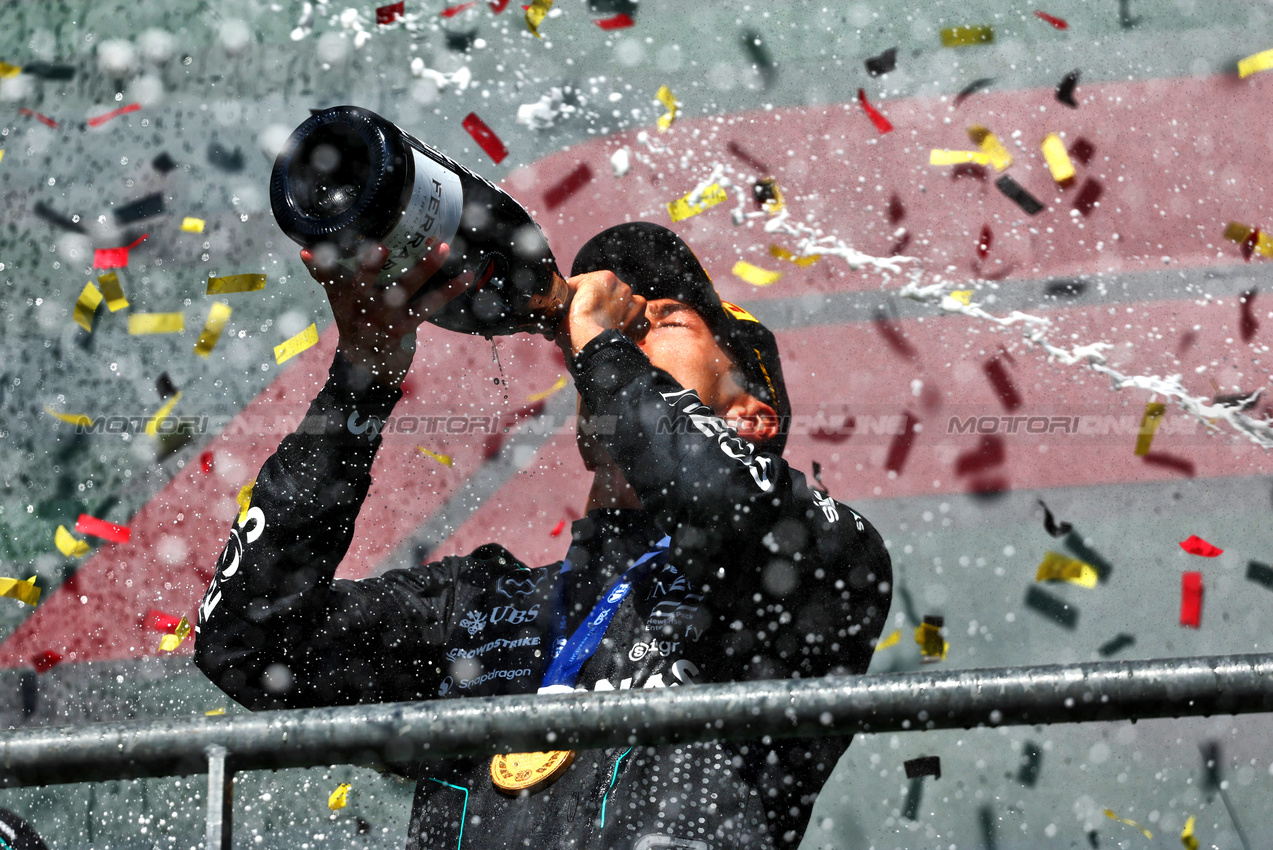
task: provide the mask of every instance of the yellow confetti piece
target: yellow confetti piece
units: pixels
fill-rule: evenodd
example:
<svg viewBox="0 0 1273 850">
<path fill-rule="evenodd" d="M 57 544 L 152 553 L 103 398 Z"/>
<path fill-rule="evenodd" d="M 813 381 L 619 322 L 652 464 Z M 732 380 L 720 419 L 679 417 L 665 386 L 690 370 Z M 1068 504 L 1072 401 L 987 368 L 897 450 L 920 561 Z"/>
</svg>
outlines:
<svg viewBox="0 0 1273 850">
<path fill-rule="evenodd" d="M 531 394 L 526 398 L 530 402 L 538 402 L 550 397 L 566 387 L 568 383 L 567 379 L 564 375 L 559 377 L 552 387 L 546 390 Z"/>
<path fill-rule="evenodd" d="M 1035 582 L 1050 581 L 1064 581 L 1090 589 L 1096 586 L 1098 579 L 1098 574 L 1095 568 L 1086 562 L 1068 557 L 1052 551 L 1048 551 L 1039 565 L 1035 578 Z"/>
<path fill-rule="evenodd" d="M 98 280 L 108 308 L 112 313 L 129 306 L 129 302 L 125 296 L 117 272 L 109 272 L 98 276 Z"/>
<path fill-rule="evenodd" d="M 341 783 L 330 795 L 328 801 L 329 809 L 334 811 L 346 807 L 348 799 L 348 794 L 351 788 L 350 783 Z"/>
<path fill-rule="evenodd" d="M 158 648 L 162 651 L 171 652 L 178 648 L 191 631 L 191 626 L 186 617 L 183 615 L 173 634 L 164 635 Z"/>
<path fill-rule="evenodd" d="M 75 305 L 73 317 L 74 321 L 87 331 L 92 332 L 92 319 L 97 308 L 103 300 L 103 295 L 90 280 L 85 286 L 78 298 Z"/>
<path fill-rule="evenodd" d="M 1067 152 L 1063 141 L 1055 134 L 1048 134 L 1044 139 L 1041 146 L 1044 156 L 1055 182 L 1061 183 L 1073 178 L 1076 172 Z"/>
<path fill-rule="evenodd" d="M 166 402 L 148 421 L 145 427 L 145 433 L 149 436 L 156 436 L 158 432 L 158 425 L 169 417 L 176 404 L 181 398 L 182 392 L 178 391 L 175 395 Z"/>
<path fill-rule="evenodd" d="M 676 118 L 679 110 L 679 103 L 668 87 L 663 84 L 656 93 L 656 97 L 668 111 L 657 119 L 657 126 L 660 133 L 666 133 Z"/>
<path fill-rule="evenodd" d="M 23 67 L 4 62 L 0 62 L 0 78 L 9 79 L 17 76 L 22 72 L 22 68 Z"/>
<path fill-rule="evenodd" d="M 535 0 L 525 11 L 525 21 L 530 31 L 538 38 L 543 38 L 537 29 L 553 5 L 554 0 Z"/>
<path fill-rule="evenodd" d="M 1224 233 L 1225 239 L 1241 244 L 1245 242 L 1254 234 L 1256 235 L 1256 243 L 1254 247 L 1255 252 L 1267 257 L 1273 257 L 1273 239 L 1264 233 L 1239 222 L 1229 222 L 1226 226 Z"/>
<path fill-rule="evenodd" d="M 209 710 L 205 712 L 205 716 L 223 716 L 226 714 L 226 710 L 223 706 L 215 709 Z"/>
<path fill-rule="evenodd" d="M 181 226 L 181 230 L 185 232 L 198 233 L 203 233 L 206 224 L 205 220 L 192 217 L 184 217 Z"/>
<path fill-rule="evenodd" d="M 90 547 L 88 543 L 76 538 L 63 526 L 59 525 L 55 534 L 55 545 L 62 554 L 67 557 L 82 557 L 90 552 Z"/>
<path fill-rule="evenodd" d="M 770 245 L 769 252 L 775 258 L 793 263 L 801 268 L 806 268 L 821 260 L 821 255 L 798 256 L 783 247 L 776 245 Z"/>
<path fill-rule="evenodd" d="M 45 412 L 61 421 L 74 425 L 88 427 L 93 426 L 93 420 L 85 414 L 67 414 L 58 412 L 46 405 L 44 408 Z"/>
<path fill-rule="evenodd" d="M 1104 809 L 1104 814 L 1111 819 L 1131 826 L 1139 830 L 1147 838 L 1152 840 L 1153 834 L 1133 820 L 1122 818 L 1110 809 Z"/>
<path fill-rule="evenodd" d="M 1237 67 L 1240 78 L 1244 78 L 1253 74 L 1273 68 L 1273 48 L 1252 55 L 1240 60 Z"/>
<path fill-rule="evenodd" d="M 945 28 L 940 31 L 941 44 L 945 47 L 959 47 L 993 43 L 995 36 L 993 27 L 986 25 L 974 25 Z"/>
<path fill-rule="evenodd" d="M 35 586 L 36 576 L 32 576 L 24 582 L 14 578 L 0 578 L 0 597 L 12 598 L 33 607 L 37 604 L 41 592 L 39 588 Z"/>
<path fill-rule="evenodd" d="M 258 291 L 264 289 L 266 284 L 266 274 L 240 274 L 220 277 L 209 277 L 206 290 L 206 295 L 217 295 L 234 293 Z"/>
<path fill-rule="evenodd" d="M 209 315 L 202 331 L 194 347 L 194 353 L 202 357 L 207 358 L 218 343 L 221 334 L 232 312 L 231 306 L 221 302 L 214 302 L 210 310 Z"/>
<path fill-rule="evenodd" d="M 731 270 L 734 275 L 755 286 L 768 286 L 778 281 L 784 276 L 783 272 L 772 271 L 738 260 Z"/>
<path fill-rule="evenodd" d="M 672 221 L 676 222 L 701 213 L 707 209 L 728 200 L 728 195 L 725 189 L 714 182 L 700 194 L 699 202 L 695 204 L 689 201 L 694 192 L 666 205 Z"/>
<path fill-rule="evenodd" d="M 929 164 L 935 166 L 947 166 L 965 163 L 973 163 L 981 165 L 991 165 L 991 158 L 987 153 L 979 151 L 971 151 L 936 149 L 931 149 Z"/>
<path fill-rule="evenodd" d="M 886 637 L 879 640 L 874 651 L 878 652 L 896 645 L 900 642 L 902 634 L 901 629 L 894 631 Z"/>
<path fill-rule="evenodd" d="M 1180 836 L 1181 844 L 1188 850 L 1198 850 L 1199 846 L 1199 842 L 1194 833 L 1195 816 L 1191 815 L 1187 820 Z"/>
<path fill-rule="evenodd" d="M 242 524 L 245 520 L 250 508 L 252 495 L 255 483 L 255 478 L 241 488 L 236 497 L 236 503 L 240 509 L 237 517 L 236 524 Z"/>
<path fill-rule="evenodd" d="M 942 637 L 940 627 L 929 623 L 921 623 L 920 627 L 916 629 L 914 635 L 916 643 L 920 646 L 921 652 L 926 659 L 945 660 L 949 645 Z"/>
<path fill-rule="evenodd" d="M 0 161 L 2 161 L 4 154 L 4 149 L 0 148 Z"/>
<path fill-rule="evenodd" d="M 274 347 L 274 353 L 277 363 L 281 364 L 318 343 L 318 335 L 315 324 L 312 324 L 303 331 L 284 342 Z"/>
<path fill-rule="evenodd" d="M 966 306 L 970 306 L 974 290 L 955 290 L 948 293 L 948 297 Z"/>
<path fill-rule="evenodd" d="M 1138 456 L 1143 456 L 1149 453 L 1155 433 L 1166 411 L 1165 403 L 1149 402 L 1146 406 L 1136 443 L 1134 454 Z"/>
<path fill-rule="evenodd" d="M 1004 171 L 1012 164 L 1013 158 L 1007 149 L 989 128 L 979 125 L 975 125 L 968 130 L 969 137 L 989 158 L 989 163 L 998 171 Z"/>
<path fill-rule="evenodd" d="M 453 467 L 453 460 L 451 456 L 442 454 L 423 447 L 417 446 L 418 450 L 422 453 L 434 459 L 440 463 L 448 467 Z"/>
<path fill-rule="evenodd" d="M 134 313 L 129 316 L 129 335 L 184 333 L 184 312 L 171 312 L 169 313 Z"/>
</svg>

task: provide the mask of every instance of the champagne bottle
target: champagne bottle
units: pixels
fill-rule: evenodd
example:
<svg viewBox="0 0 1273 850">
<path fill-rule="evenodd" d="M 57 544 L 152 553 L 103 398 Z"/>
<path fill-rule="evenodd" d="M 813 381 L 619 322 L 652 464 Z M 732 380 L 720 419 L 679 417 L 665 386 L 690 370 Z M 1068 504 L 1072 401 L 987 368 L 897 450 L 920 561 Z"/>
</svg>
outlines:
<svg viewBox="0 0 1273 850">
<path fill-rule="evenodd" d="M 358 269 L 358 250 L 368 243 L 383 243 L 389 254 L 375 282 L 386 286 L 407 272 L 438 243 L 449 243 L 451 252 L 446 264 L 416 296 L 470 271 L 474 279 L 467 291 L 430 317 L 430 322 L 451 330 L 490 336 L 532 331 L 552 338 L 567 306 L 570 295 L 541 230 L 522 206 L 499 188 L 369 110 L 347 105 L 316 112 L 293 132 L 275 162 L 270 185 L 271 207 L 284 234 L 308 249 L 325 245 L 336 251 L 338 264 L 352 271 Z"/>
</svg>

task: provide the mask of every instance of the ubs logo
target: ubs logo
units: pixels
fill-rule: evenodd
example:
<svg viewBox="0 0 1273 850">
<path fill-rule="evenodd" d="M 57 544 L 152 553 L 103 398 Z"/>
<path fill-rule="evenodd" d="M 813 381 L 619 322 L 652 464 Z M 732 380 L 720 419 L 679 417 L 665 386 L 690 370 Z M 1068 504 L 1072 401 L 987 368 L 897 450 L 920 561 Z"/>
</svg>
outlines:
<svg viewBox="0 0 1273 850">
<path fill-rule="evenodd" d="M 497 606 L 492 609 L 490 615 L 490 624 L 505 622 L 514 625 L 531 622 L 535 620 L 541 606 L 537 604 L 527 609 L 520 609 L 509 606 Z"/>
</svg>

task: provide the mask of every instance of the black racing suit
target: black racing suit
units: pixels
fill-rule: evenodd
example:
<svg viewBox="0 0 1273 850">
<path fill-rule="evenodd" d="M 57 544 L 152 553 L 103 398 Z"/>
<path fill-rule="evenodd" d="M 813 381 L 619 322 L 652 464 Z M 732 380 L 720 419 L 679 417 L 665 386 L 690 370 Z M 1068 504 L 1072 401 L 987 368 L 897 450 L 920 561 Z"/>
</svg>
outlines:
<svg viewBox="0 0 1273 850">
<path fill-rule="evenodd" d="M 852 510 L 815 490 L 777 455 L 757 452 L 618 332 L 608 331 L 589 344 L 569 366 L 588 409 L 615 428 L 601 439 L 636 491 L 645 510 L 595 511 L 572 527 L 567 635 L 577 628 L 612 581 L 666 534 L 671 536 L 670 559 L 627 594 L 597 652 L 583 665 L 576 689 L 591 691 L 864 673 L 887 613 L 891 588 L 890 560 L 876 530 Z M 358 581 L 332 579 L 354 533 L 354 522 L 369 487 L 378 427 L 402 394 L 380 387 L 355 385 L 349 365 L 340 357 L 298 431 L 285 439 L 257 477 L 249 509 L 235 524 L 199 613 L 196 663 L 227 694 L 253 710 L 536 692 L 542 682 L 554 593 L 562 563 L 531 569 L 495 543 L 455 557 Z M 845 737 L 758 742 L 582 751 L 556 783 L 524 797 L 508 797 L 491 785 L 488 758 L 421 763 L 407 848 L 594 848 L 710 850 L 780 846 L 800 841 L 816 795 L 848 744 Z"/>
</svg>

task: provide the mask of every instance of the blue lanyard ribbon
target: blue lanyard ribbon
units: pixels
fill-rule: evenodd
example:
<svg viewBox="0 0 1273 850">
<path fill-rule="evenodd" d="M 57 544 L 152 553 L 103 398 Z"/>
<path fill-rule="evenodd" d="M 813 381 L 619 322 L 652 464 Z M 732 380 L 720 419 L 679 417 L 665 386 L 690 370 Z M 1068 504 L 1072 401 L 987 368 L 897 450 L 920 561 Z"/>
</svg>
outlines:
<svg viewBox="0 0 1273 850">
<path fill-rule="evenodd" d="M 541 692 L 548 688 L 564 691 L 574 687 L 582 666 L 598 649 L 613 618 L 633 587 L 651 574 L 655 568 L 667 563 L 670 537 L 665 535 L 649 553 L 648 551 L 610 585 L 579 628 L 570 637 L 565 637 L 568 588 L 572 567 L 568 559 L 564 560 L 557 586 L 552 620 L 550 626 L 551 661 L 544 675 Z"/>
</svg>

